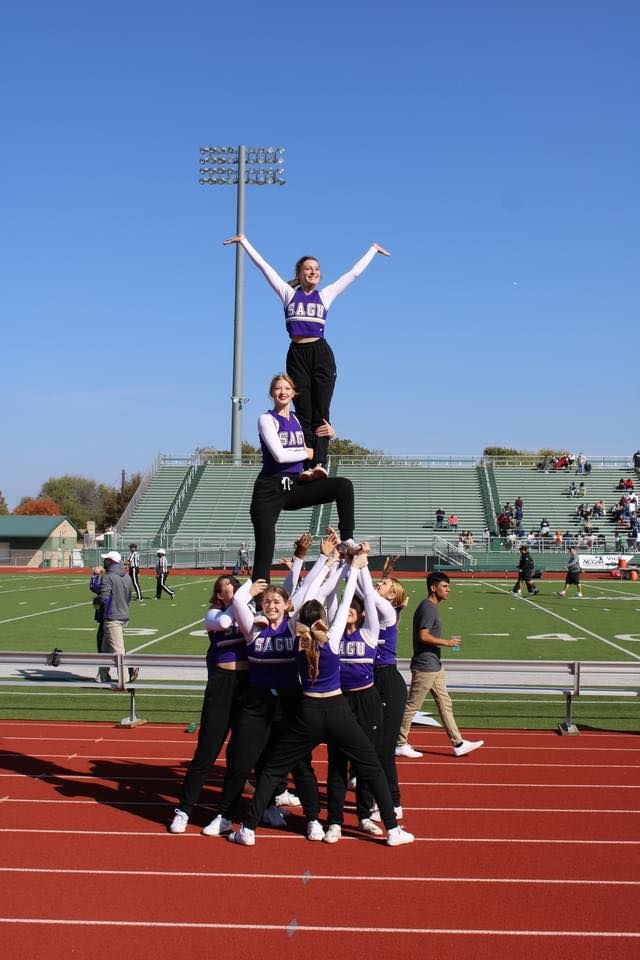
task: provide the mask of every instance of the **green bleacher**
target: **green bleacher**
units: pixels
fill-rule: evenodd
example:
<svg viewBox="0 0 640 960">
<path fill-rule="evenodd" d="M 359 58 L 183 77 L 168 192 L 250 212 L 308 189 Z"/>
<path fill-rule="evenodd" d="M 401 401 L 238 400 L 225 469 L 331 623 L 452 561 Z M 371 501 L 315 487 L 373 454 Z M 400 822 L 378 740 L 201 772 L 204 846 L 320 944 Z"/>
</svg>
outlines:
<svg viewBox="0 0 640 960">
<path fill-rule="evenodd" d="M 479 537 L 486 524 L 486 518 L 477 469 L 473 467 L 434 467 L 391 465 L 340 465 L 336 466 L 338 475 L 348 477 L 354 485 L 356 509 L 356 536 L 361 539 L 373 539 L 377 537 L 420 538 L 432 537 L 433 532 L 455 541 L 462 530 L 471 530 L 475 538 Z M 457 530 L 435 530 L 435 513 L 441 506 L 447 517 L 454 512 L 460 521 Z M 331 511 L 331 525 L 337 525 L 337 513 L 334 506 Z"/>
<path fill-rule="evenodd" d="M 621 493 L 615 489 L 621 476 L 630 476 L 629 471 L 601 468 L 594 468 L 590 474 L 578 475 L 574 472 L 543 473 L 524 467 L 494 467 L 493 470 L 500 498 L 500 508 L 508 501 L 512 504 L 519 495 L 524 500 L 523 524 L 526 531 L 537 530 L 543 517 L 548 519 L 552 534 L 558 529 L 564 532 L 568 530 L 575 534 L 584 522 L 575 513 L 576 507 L 582 502 L 592 506 L 599 499 L 603 499 L 607 511 L 620 499 Z M 616 527 L 610 520 L 593 518 L 594 531 L 610 540 L 614 537 Z M 579 486 L 580 481 L 584 481 L 586 489 L 585 498 L 567 496 L 571 480 Z"/>
<path fill-rule="evenodd" d="M 215 540 L 250 541 L 253 537 L 253 529 L 249 514 L 253 485 L 260 468 L 256 465 L 242 465 L 208 464 L 204 469 L 187 508 L 172 539 L 181 543 L 198 540 Z M 281 513 L 277 527 L 278 540 L 293 540 L 302 532 L 309 529 L 312 512 L 311 508 L 300 511 Z"/>
<path fill-rule="evenodd" d="M 155 539 L 161 526 L 186 475 L 188 469 L 187 465 L 178 466 L 161 464 L 151 478 L 147 487 L 122 532 L 123 541 L 138 542 Z"/>
</svg>

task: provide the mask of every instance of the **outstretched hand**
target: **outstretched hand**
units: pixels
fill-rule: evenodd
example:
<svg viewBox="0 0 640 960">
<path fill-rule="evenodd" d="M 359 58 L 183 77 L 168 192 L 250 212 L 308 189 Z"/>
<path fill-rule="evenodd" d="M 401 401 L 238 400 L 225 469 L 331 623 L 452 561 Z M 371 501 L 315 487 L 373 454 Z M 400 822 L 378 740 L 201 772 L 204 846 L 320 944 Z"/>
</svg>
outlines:
<svg viewBox="0 0 640 960">
<path fill-rule="evenodd" d="M 302 559 L 306 556 L 307 552 L 313 541 L 313 537 L 310 533 L 306 532 L 297 539 L 294 544 L 294 554 L 297 558 Z"/>
<path fill-rule="evenodd" d="M 243 234 L 239 234 L 224 240 L 222 245 L 228 245 L 241 242 L 245 238 Z"/>
<path fill-rule="evenodd" d="M 377 243 L 373 243 L 373 245 L 377 252 L 385 256 L 389 256 L 391 255 L 389 251 L 388 251 Z"/>
<path fill-rule="evenodd" d="M 319 437 L 327 437 L 331 439 L 336 436 L 336 432 L 332 425 L 324 418 L 321 425 L 317 427 L 315 431 L 315 435 Z"/>
<path fill-rule="evenodd" d="M 263 593 L 266 589 L 268 585 L 267 581 L 263 579 L 258 579 L 252 583 L 251 587 L 249 591 L 251 597 L 255 597 Z"/>
</svg>

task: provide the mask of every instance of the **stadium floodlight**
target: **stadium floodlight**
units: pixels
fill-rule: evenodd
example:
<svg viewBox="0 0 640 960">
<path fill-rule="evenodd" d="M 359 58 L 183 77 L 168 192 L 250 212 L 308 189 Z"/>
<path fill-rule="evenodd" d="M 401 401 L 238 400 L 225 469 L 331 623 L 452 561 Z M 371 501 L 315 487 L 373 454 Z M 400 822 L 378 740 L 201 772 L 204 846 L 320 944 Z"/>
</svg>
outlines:
<svg viewBox="0 0 640 960">
<path fill-rule="evenodd" d="M 200 147 L 199 168 L 199 185 L 237 185 L 237 207 L 236 234 L 244 234 L 245 200 L 245 185 L 284 185 L 284 147 L 243 146 L 210 146 Z M 233 464 L 240 464 L 241 458 L 242 411 L 246 398 L 242 397 L 243 385 L 244 298 L 244 249 L 236 243 L 233 372 L 231 436 L 231 449 Z"/>
</svg>

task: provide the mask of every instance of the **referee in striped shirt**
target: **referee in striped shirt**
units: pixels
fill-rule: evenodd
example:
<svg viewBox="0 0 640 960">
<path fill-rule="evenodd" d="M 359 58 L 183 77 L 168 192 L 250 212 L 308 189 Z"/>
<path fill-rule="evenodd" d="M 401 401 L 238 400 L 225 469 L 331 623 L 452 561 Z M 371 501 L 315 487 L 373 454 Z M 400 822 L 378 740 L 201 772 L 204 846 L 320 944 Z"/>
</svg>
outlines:
<svg viewBox="0 0 640 960">
<path fill-rule="evenodd" d="M 166 586 L 166 579 L 168 575 L 168 565 L 164 548 L 157 551 L 156 574 L 156 594 L 155 599 L 160 601 L 163 591 L 169 594 L 172 600 L 175 598 L 175 592 Z"/>
<path fill-rule="evenodd" d="M 143 600 L 139 581 L 140 561 L 140 556 L 137 548 L 137 544 L 131 543 L 129 546 L 130 553 L 128 559 L 129 574 L 132 581 L 132 585 L 136 594 L 137 601 Z"/>
</svg>

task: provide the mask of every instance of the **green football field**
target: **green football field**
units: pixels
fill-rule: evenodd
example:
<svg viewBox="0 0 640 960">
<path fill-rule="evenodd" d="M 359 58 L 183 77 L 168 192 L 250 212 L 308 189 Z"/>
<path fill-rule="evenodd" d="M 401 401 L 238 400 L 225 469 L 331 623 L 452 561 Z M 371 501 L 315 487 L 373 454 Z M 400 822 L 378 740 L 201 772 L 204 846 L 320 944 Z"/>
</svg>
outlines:
<svg viewBox="0 0 640 960">
<path fill-rule="evenodd" d="M 461 635 L 464 644 L 458 654 L 446 650 L 446 656 L 484 659 L 599 660 L 640 660 L 640 582 L 589 580 L 583 583 L 584 599 L 558 597 L 561 580 L 540 581 L 540 594 L 531 600 L 511 594 L 512 581 L 479 578 L 453 580 L 449 600 L 440 606 L 444 636 Z M 63 575 L 11 574 L 0 575 L 0 650 L 51 651 L 55 646 L 67 651 L 95 651 L 95 625 L 87 575 L 71 573 Z M 204 654 L 208 641 L 202 626 L 213 580 L 211 575 L 172 576 L 169 582 L 177 597 L 154 601 L 155 580 L 150 577 L 140 579 L 145 600 L 131 603 L 131 622 L 125 633 L 128 652 Z M 470 714 L 476 726 L 491 720 L 500 724 L 501 711 L 494 704 L 510 702 L 511 698 L 467 697 L 456 697 L 456 715 Z M 426 592 L 423 578 L 405 581 L 410 603 L 401 620 L 399 656 L 411 656 L 411 614 Z M 0 713 L 4 716 L 42 716 L 41 705 L 33 706 L 37 695 L 22 690 L 19 695 L 0 688 Z M 624 720 L 623 728 L 639 728 L 637 703 L 613 702 L 609 713 Z M 526 706 L 519 700 L 529 721 L 540 715 L 544 724 L 545 706 L 540 697 Z M 198 717 L 198 697 L 177 707 L 180 720 Z M 55 716 L 59 697 L 47 695 L 48 715 Z M 165 711 L 153 719 L 176 719 L 167 702 Z M 593 698 L 583 707 L 593 713 Z M 478 703 L 478 717 L 475 707 L 467 709 L 466 704 Z M 558 711 L 556 703 L 551 712 L 556 719 Z M 584 709 L 578 700 L 576 711 Z"/>
</svg>

